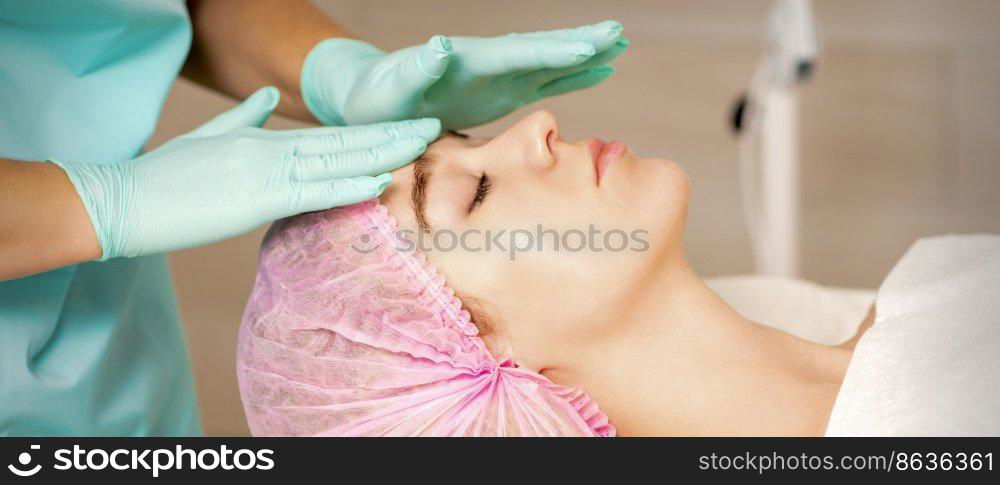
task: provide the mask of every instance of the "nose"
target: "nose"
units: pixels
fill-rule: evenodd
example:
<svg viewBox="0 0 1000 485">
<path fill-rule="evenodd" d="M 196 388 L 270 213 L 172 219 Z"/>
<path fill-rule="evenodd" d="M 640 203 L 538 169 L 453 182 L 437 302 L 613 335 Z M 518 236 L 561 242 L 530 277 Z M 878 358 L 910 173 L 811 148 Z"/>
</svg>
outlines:
<svg viewBox="0 0 1000 485">
<path fill-rule="evenodd" d="M 555 164 L 554 145 L 560 140 L 558 124 L 555 117 L 550 111 L 540 110 L 529 115 L 519 121 L 494 140 L 503 144 L 506 150 L 531 168 L 543 170 L 548 168 Z"/>
</svg>

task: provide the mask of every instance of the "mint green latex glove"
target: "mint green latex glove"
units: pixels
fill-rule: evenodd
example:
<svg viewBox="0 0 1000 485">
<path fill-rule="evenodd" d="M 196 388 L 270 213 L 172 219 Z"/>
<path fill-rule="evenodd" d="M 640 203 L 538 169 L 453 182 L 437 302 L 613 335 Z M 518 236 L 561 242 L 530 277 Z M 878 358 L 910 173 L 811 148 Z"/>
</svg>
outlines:
<svg viewBox="0 0 1000 485">
<path fill-rule="evenodd" d="M 416 159 L 440 133 L 440 123 L 434 118 L 345 128 L 316 128 L 281 131 L 260 129 L 279 101 L 277 88 L 262 88 L 237 107 L 226 112 L 197 129 L 135 159 L 121 163 L 95 164 L 50 160 L 65 170 L 85 205 L 103 250 L 102 260 L 117 257 L 131 257 L 203 245 L 245 233 L 262 224 L 299 213 L 355 203 L 378 196 L 392 180 L 388 172 Z"/>
<path fill-rule="evenodd" d="M 571 29 L 507 35 L 493 38 L 435 36 L 426 44 L 386 53 L 369 44 L 354 39 L 330 39 L 320 42 L 307 57 L 302 70 L 301 89 L 306 106 L 317 119 L 328 125 L 348 125 L 422 117 L 439 118 L 445 128 L 458 129 L 485 123 L 501 117 L 524 105 L 545 97 L 594 86 L 609 77 L 615 70 L 607 64 L 628 49 L 629 42 L 621 35 L 622 25 L 615 21 L 606 21 L 593 25 Z"/>
</svg>

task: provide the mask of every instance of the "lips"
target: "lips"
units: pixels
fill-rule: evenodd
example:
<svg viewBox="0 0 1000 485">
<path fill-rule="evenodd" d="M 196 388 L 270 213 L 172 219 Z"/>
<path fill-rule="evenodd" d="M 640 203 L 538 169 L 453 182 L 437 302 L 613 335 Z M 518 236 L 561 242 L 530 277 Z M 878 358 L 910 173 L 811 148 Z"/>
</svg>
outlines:
<svg viewBox="0 0 1000 485">
<path fill-rule="evenodd" d="M 593 161 L 595 165 L 596 181 L 598 185 L 611 164 L 618 159 L 625 153 L 627 146 L 623 143 L 619 141 L 606 142 L 598 139 L 593 139 L 587 142 L 587 146 L 591 153 Z"/>
<path fill-rule="evenodd" d="M 590 152 L 592 160 L 595 164 L 604 148 L 607 143 L 603 140 L 595 138 L 591 138 L 593 139 L 588 140 L 586 144 L 587 147 Z"/>
</svg>

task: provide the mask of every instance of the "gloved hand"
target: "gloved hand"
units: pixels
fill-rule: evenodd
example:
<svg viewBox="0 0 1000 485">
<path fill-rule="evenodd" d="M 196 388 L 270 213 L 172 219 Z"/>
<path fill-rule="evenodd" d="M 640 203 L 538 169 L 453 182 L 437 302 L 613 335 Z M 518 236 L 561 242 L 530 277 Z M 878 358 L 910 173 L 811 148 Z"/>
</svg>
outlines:
<svg viewBox="0 0 1000 485">
<path fill-rule="evenodd" d="M 521 106 L 542 98 L 594 86 L 610 76 L 615 70 L 607 64 L 628 49 L 628 40 L 621 36 L 622 25 L 614 21 L 606 21 L 598 24 L 571 29 L 508 35 L 490 38 L 434 36 L 424 45 L 407 48 L 388 54 L 367 43 L 351 39 L 330 39 L 320 42 L 307 57 L 301 74 L 301 92 L 307 107 L 316 118 L 327 125 L 348 125 L 423 117 L 439 118 L 445 128 L 458 129 L 485 123 L 501 117 Z"/>
<path fill-rule="evenodd" d="M 131 257 L 203 245 L 245 233 L 262 224 L 299 213 L 355 203 L 378 196 L 392 180 L 388 172 L 416 159 L 439 134 L 441 124 L 434 118 L 346 128 L 317 128 L 281 131 L 260 129 L 279 101 L 277 88 L 262 88 L 237 107 L 222 114 L 197 129 L 135 159 L 121 163 L 95 164 L 50 160 L 66 171 L 86 207 L 104 252 L 101 260 L 117 257 Z"/>
</svg>

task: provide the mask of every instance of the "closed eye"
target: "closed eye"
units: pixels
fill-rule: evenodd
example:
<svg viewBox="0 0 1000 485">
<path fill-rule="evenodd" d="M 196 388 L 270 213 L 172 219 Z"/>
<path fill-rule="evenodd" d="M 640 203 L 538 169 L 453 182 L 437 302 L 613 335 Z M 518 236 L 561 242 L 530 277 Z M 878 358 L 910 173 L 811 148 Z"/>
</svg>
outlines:
<svg viewBox="0 0 1000 485">
<path fill-rule="evenodd" d="M 491 187 L 491 179 L 484 173 L 480 176 L 475 195 L 469 206 L 468 212 L 470 213 L 482 204 L 488 194 Z"/>
</svg>

